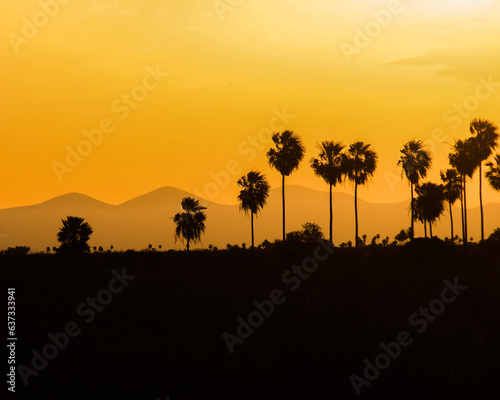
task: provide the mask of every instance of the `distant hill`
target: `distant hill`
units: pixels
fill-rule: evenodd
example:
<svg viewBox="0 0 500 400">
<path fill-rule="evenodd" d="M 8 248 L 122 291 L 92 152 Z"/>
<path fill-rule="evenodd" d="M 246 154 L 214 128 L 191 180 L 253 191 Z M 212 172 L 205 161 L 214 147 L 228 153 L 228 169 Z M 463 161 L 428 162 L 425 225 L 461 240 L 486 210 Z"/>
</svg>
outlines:
<svg viewBox="0 0 500 400">
<path fill-rule="evenodd" d="M 182 242 L 174 243 L 174 225 L 172 218 L 180 209 L 181 198 L 193 194 L 171 187 L 164 187 L 117 205 L 111 205 L 78 193 L 67 194 L 36 205 L 0 210 L 0 249 L 20 245 L 30 246 L 33 251 L 45 250 L 47 246 L 57 246 L 56 236 L 62 219 L 70 215 L 82 217 L 95 229 L 90 241 L 91 246 L 102 246 L 107 250 L 112 244 L 115 250 L 136 249 L 145 249 L 150 243 L 155 247 L 161 244 L 163 249 L 182 248 Z M 235 244 L 250 243 L 250 219 L 239 211 L 238 205 L 224 205 L 202 200 L 207 207 L 207 229 L 201 247 L 206 247 L 210 244 L 224 248 L 227 243 Z M 360 235 L 366 234 L 368 243 L 374 235 L 388 236 L 392 239 L 400 230 L 409 226 L 409 201 L 390 204 L 379 204 L 358 200 Z M 314 190 L 300 186 L 286 186 L 287 210 L 287 231 L 298 230 L 304 222 L 314 222 L 322 226 L 324 233 L 328 234 L 328 193 Z M 255 221 L 255 243 L 281 238 L 281 188 L 275 188 L 270 193 L 268 203 Z M 334 191 L 334 244 L 354 239 L 354 198 L 350 195 Z M 486 204 L 485 209 L 485 232 L 488 236 L 500 223 L 500 204 Z M 468 210 L 469 235 L 479 240 L 479 208 Z M 434 228 L 434 233 L 442 237 L 449 236 L 449 220 L 447 211 Z M 460 209 L 454 207 L 455 233 L 460 234 Z M 421 223 L 416 223 L 416 235 L 424 235 Z"/>
</svg>

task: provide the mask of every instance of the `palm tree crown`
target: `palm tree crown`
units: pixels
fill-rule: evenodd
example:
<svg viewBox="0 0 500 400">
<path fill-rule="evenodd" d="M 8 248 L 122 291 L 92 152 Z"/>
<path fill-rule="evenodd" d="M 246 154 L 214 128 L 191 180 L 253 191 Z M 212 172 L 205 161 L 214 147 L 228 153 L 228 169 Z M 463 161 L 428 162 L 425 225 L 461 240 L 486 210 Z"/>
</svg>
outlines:
<svg viewBox="0 0 500 400">
<path fill-rule="evenodd" d="M 430 228 L 430 234 L 432 239 L 432 223 L 441 216 L 445 209 L 444 202 L 445 199 L 444 194 L 444 189 L 442 185 L 435 184 L 435 183 L 428 182 L 416 187 L 416 191 L 418 196 L 417 201 L 417 209 L 419 209 L 420 217 L 425 221 L 429 222 Z"/>
<path fill-rule="evenodd" d="M 372 150 L 370 149 L 370 145 L 359 141 L 351 144 L 347 152 L 348 166 L 348 179 L 357 185 L 365 185 L 376 170 L 378 158 L 377 154 Z"/>
<path fill-rule="evenodd" d="M 474 119 L 470 124 L 470 131 L 477 143 L 477 149 L 476 160 L 478 164 L 484 161 L 490 157 L 493 152 L 494 148 L 496 147 L 499 136 L 496 126 L 487 120 L 481 119 Z"/>
<path fill-rule="evenodd" d="M 198 200 L 188 197 L 184 197 L 181 202 L 181 206 L 184 211 L 183 213 L 177 213 L 173 218 L 176 225 L 175 234 L 175 241 L 180 238 L 182 241 L 186 240 L 186 251 L 187 249 L 189 252 L 190 242 L 196 243 L 201 241 L 201 236 L 206 230 L 205 224 L 206 216 L 203 211 L 206 207 L 201 206 Z"/>
<path fill-rule="evenodd" d="M 273 134 L 272 139 L 276 147 L 276 149 L 271 148 L 267 153 L 268 161 L 269 165 L 277 170 L 281 175 L 288 176 L 296 169 L 304 157 L 305 149 L 300 138 L 292 131 L 286 131 Z"/>
<path fill-rule="evenodd" d="M 319 154 L 317 158 L 312 158 L 310 162 L 311 167 L 313 170 L 315 175 L 324 179 L 327 184 L 335 186 L 343 181 L 346 171 L 346 156 L 342 152 L 345 147 L 341 142 L 323 141 L 322 143 L 318 144 Z"/>
<path fill-rule="evenodd" d="M 242 188 L 238 197 L 239 202 L 240 200 L 240 210 L 244 210 L 245 214 L 249 212 L 256 214 L 266 203 L 266 199 L 268 198 L 270 186 L 264 175 L 256 171 L 251 171 L 246 175 L 241 177 L 236 183 Z"/>
<path fill-rule="evenodd" d="M 401 165 L 404 173 L 409 181 L 414 185 L 418 185 L 419 180 L 426 177 L 428 169 L 429 169 L 432 163 L 432 159 L 429 152 L 424 147 L 423 143 L 419 140 L 412 140 L 406 143 L 401 151 L 402 155 L 397 165 Z"/>
<path fill-rule="evenodd" d="M 60 253 L 69 254 L 79 254 L 90 251 L 90 248 L 87 243 L 88 242 L 93 231 L 90 225 L 86 221 L 85 223 L 83 218 L 68 216 L 66 220 L 62 220 L 63 226 L 59 231 L 57 236 L 58 240 L 61 244 L 58 250 Z"/>
<path fill-rule="evenodd" d="M 492 188 L 498 191 L 500 191 L 500 154 L 498 154 L 494 157 L 493 161 L 487 163 L 486 166 L 489 167 L 485 175 L 489 183 Z"/>
<path fill-rule="evenodd" d="M 461 186 L 460 179 L 459 175 L 456 169 L 450 168 L 445 171 L 440 171 L 440 176 L 443 183 L 444 196 L 446 201 L 453 205 L 460 197 Z"/>
</svg>

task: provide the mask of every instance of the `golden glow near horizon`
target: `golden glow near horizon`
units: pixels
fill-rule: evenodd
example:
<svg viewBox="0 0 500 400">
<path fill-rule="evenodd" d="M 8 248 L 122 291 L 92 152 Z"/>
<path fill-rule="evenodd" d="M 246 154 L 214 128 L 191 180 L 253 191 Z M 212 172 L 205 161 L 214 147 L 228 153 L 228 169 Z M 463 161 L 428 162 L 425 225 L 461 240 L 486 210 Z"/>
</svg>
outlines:
<svg viewBox="0 0 500 400">
<path fill-rule="evenodd" d="M 396 164 L 403 144 L 414 137 L 426 142 L 435 161 L 427 179 L 438 182 L 440 169 L 446 168 L 449 146 L 455 138 L 467 138 L 469 121 L 478 116 L 500 125 L 500 7 L 497 1 L 431 0 L 397 1 L 278 0 L 224 1 L 95 0 L 82 2 L 66 0 L 41 0 L 4 4 L 0 18 L 2 41 L 0 48 L 3 78 L 0 121 L 3 130 L 1 152 L 2 190 L 0 208 L 32 204 L 69 192 L 79 192 L 115 204 L 163 186 L 173 186 L 221 203 L 236 203 L 237 178 L 251 169 L 264 171 L 274 188 L 280 185 L 280 175 L 267 166 L 265 154 L 271 145 L 270 132 L 289 129 L 301 136 L 307 148 L 305 160 L 287 182 L 326 191 L 324 182 L 313 175 L 308 159 L 316 155 L 316 143 L 323 140 L 366 141 L 379 153 L 380 165 L 370 186 L 360 189 L 360 197 L 377 202 L 393 202 L 408 199 L 409 189 Z M 484 186 L 484 202 L 500 202 L 500 194 Z M 471 206 L 477 205 L 476 175 L 467 200 Z M 335 190 L 353 192 L 348 185 Z"/>
</svg>

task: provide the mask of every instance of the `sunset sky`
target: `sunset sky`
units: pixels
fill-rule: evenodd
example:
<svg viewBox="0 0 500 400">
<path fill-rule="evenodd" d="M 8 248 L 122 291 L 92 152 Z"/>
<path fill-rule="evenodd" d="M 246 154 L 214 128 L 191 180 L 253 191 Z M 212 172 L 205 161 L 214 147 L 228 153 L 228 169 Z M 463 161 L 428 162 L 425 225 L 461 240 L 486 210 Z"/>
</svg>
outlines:
<svg viewBox="0 0 500 400">
<path fill-rule="evenodd" d="M 327 191 L 326 183 L 314 176 L 308 161 L 317 154 L 316 143 L 325 140 L 342 140 L 346 145 L 358 139 L 371 143 L 381 159 L 372 184 L 360 190 L 360 197 L 375 202 L 395 202 L 409 198 L 408 182 L 400 179 L 399 152 L 405 142 L 414 138 L 426 141 L 435 161 L 427 179 L 438 182 L 440 169 L 446 168 L 450 145 L 454 139 L 469 137 L 468 124 L 473 117 L 482 117 L 500 125 L 500 2 L 481 0 L 420 0 L 406 1 L 350 0 L 231 0 L 145 0 L 25 1 L 4 3 L 0 14 L 2 87 L 0 121 L 2 127 L 0 208 L 33 204 L 70 192 L 80 192 L 114 205 L 163 186 L 173 186 L 220 203 L 236 203 L 238 177 L 254 168 L 266 173 L 273 188 L 281 184 L 279 173 L 268 168 L 265 154 L 271 146 L 269 131 L 292 129 L 302 138 L 307 150 L 305 160 L 287 182 Z M 484 202 L 500 202 L 500 194 L 485 185 Z M 469 206 L 478 205 L 477 184 L 469 185 Z M 85 155 L 78 159 L 68 154 L 77 149 Z M 335 190 L 352 193 L 350 185 Z"/>
</svg>

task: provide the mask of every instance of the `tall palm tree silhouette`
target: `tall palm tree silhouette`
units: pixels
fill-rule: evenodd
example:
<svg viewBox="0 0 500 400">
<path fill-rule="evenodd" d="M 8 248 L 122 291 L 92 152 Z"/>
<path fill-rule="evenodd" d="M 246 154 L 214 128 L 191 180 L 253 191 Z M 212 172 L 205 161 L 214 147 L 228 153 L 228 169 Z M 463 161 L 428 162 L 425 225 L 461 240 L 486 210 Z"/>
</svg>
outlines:
<svg viewBox="0 0 500 400">
<path fill-rule="evenodd" d="M 479 187 L 480 207 L 481 229 L 481 240 L 484 241 L 484 218 L 482 196 L 482 163 L 488 159 L 496 146 L 499 135 L 497 131 L 497 127 L 487 120 L 483 119 L 474 119 L 470 124 L 470 131 L 476 141 L 477 147 L 476 162 L 478 163 L 479 171 Z"/>
<path fill-rule="evenodd" d="M 492 188 L 498 191 L 500 191 L 500 154 L 496 154 L 493 160 L 493 161 L 487 163 L 486 166 L 489 167 L 485 175 L 489 183 Z"/>
<path fill-rule="evenodd" d="M 450 168 L 445 171 L 441 171 L 440 174 L 441 180 L 443 183 L 444 199 L 448 202 L 449 206 L 450 219 L 451 225 L 451 241 L 452 247 L 454 244 L 454 235 L 453 222 L 452 205 L 460 198 L 461 192 L 461 180 L 457 170 L 453 168 Z"/>
<path fill-rule="evenodd" d="M 179 238 L 182 241 L 186 240 L 186 250 L 189 251 L 190 247 L 190 242 L 196 243 L 201 241 L 201 235 L 205 232 L 206 226 L 205 227 L 206 216 L 203 211 L 207 208 L 199 205 L 199 201 L 190 197 L 184 197 L 181 202 L 181 206 L 184 211 L 183 213 L 177 213 L 173 218 L 176 227 L 174 236 L 176 242 Z"/>
<path fill-rule="evenodd" d="M 305 148 L 300 138 L 292 131 L 287 130 L 281 133 L 277 133 L 273 134 L 272 139 L 276 148 L 271 148 L 267 153 L 268 161 L 269 165 L 277 170 L 282 176 L 282 200 L 283 222 L 283 240 L 284 242 L 286 237 L 285 222 L 285 176 L 289 176 L 295 169 L 297 169 L 304 156 Z"/>
<path fill-rule="evenodd" d="M 329 186 L 329 209 L 330 213 L 329 226 L 329 240 L 332 245 L 333 243 L 332 227 L 333 225 L 333 201 L 332 188 L 342 182 L 347 171 L 346 156 L 343 152 L 345 147 L 341 142 L 323 141 L 322 143 L 318 144 L 319 154 L 317 158 L 311 158 L 310 163 L 311 167 L 316 175 L 324 179 L 324 180 Z"/>
<path fill-rule="evenodd" d="M 467 217 L 466 185 L 467 176 L 471 179 L 477 167 L 477 142 L 474 141 L 474 138 L 469 138 L 465 140 L 457 140 L 453 146 L 452 151 L 448 156 L 449 157 L 450 165 L 457 170 L 461 178 L 461 185 L 462 189 L 461 192 L 462 214 L 462 236 L 464 245 L 466 246 L 468 242 Z"/>
<path fill-rule="evenodd" d="M 432 225 L 441 215 L 445 211 L 444 201 L 445 199 L 443 186 L 430 182 L 428 182 L 416 187 L 416 192 L 418 196 L 417 201 L 417 207 L 419 210 L 421 218 L 429 223 L 430 236 L 431 240 L 433 238 Z"/>
<path fill-rule="evenodd" d="M 376 170 L 378 158 L 377 154 L 370 148 L 370 144 L 366 144 L 360 141 L 357 141 L 349 146 L 347 153 L 347 178 L 354 184 L 355 190 L 355 246 L 358 246 L 359 239 L 358 230 L 358 218 L 357 195 L 358 185 L 365 185 Z"/>
<path fill-rule="evenodd" d="M 264 175 L 256 171 L 251 171 L 246 175 L 241 177 L 236 183 L 242 188 L 238 196 L 238 200 L 240 201 L 240 210 L 244 210 L 246 215 L 249 211 L 251 216 L 251 247 L 254 248 L 254 216 L 266 203 L 266 199 L 268 198 L 270 186 Z"/>
<path fill-rule="evenodd" d="M 90 248 L 87 242 L 88 242 L 93 231 L 90 225 L 81 218 L 72 216 L 68 216 L 66 220 L 62 220 L 63 225 L 60 229 L 57 236 L 58 240 L 61 244 L 57 252 L 64 254 L 69 254 L 73 255 L 85 253 L 90 251 Z"/>
<path fill-rule="evenodd" d="M 404 173 L 410 184 L 411 194 L 411 200 L 410 204 L 411 210 L 411 218 L 410 239 L 413 239 L 414 235 L 414 186 L 418 186 L 420 179 L 425 177 L 432 163 L 431 155 L 424 147 L 423 143 L 419 140 L 411 140 L 405 144 L 402 150 L 400 151 L 402 154 L 398 163 L 402 168 L 402 173 Z"/>
</svg>

